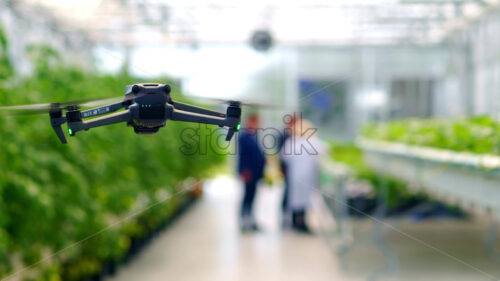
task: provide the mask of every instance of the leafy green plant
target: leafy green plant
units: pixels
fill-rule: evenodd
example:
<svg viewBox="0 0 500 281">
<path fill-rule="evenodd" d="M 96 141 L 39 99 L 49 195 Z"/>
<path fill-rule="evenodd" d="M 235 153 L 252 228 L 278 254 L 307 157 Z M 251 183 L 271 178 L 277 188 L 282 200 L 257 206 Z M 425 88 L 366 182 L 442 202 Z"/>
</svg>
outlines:
<svg viewBox="0 0 500 281">
<path fill-rule="evenodd" d="M 201 131 L 208 129 L 193 124 L 170 122 L 156 136 L 140 136 L 133 133 L 132 129 L 120 124 L 88 131 L 70 139 L 67 145 L 61 145 L 49 124 L 48 116 L 0 116 L 0 219 L 0 278 L 12 272 L 11 256 L 18 253 L 26 266 L 37 262 L 45 256 L 72 245 L 63 252 L 37 265 L 39 274 L 36 280 L 80 280 L 85 276 L 96 274 L 100 269 L 103 262 L 122 259 L 129 248 L 132 239 L 144 236 L 174 214 L 186 194 L 178 195 L 180 182 L 188 178 L 201 178 L 207 176 L 210 168 L 224 161 L 222 154 L 212 150 L 187 156 L 180 149 L 183 144 L 179 134 L 188 128 Z M 84 98 L 117 96 L 123 92 L 125 85 L 144 81 L 123 73 L 115 75 L 103 75 L 85 72 L 75 67 L 63 65 L 56 51 L 44 46 L 31 46 L 28 51 L 34 59 L 34 71 L 32 77 L 18 78 L 5 83 L 14 73 L 5 51 L 7 42 L 0 32 L 0 105 L 9 105 L 48 102 Z M 106 227 L 154 202 L 163 202 L 112 228 Z M 202 145 L 209 140 L 199 139 L 196 144 Z M 181 94 L 174 89 L 173 96 Z M 159 78 L 161 82 L 169 82 L 164 78 Z M 89 238 L 78 244 L 73 243 Z"/>
<path fill-rule="evenodd" d="M 469 152 L 479 154 L 498 154 L 500 146 L 500 128 L 498 122 L 487 116 L 473 117 L 475 118 L 454 120 L 440 119 L 410 119 L 396 120 L 384 123 L 375 123 L 365 126 L 362 131 L 362 136 L 369 139 L 404 143 L 412 145 L 424 146 L 459 151 Z"/>
<path fill-rule="evenodd" d="M 8 56 L 8 41 L 4 31 L 2 27 L 0 25 L 0 81 L 10 78 L 14 73 L 11 62 Z"/>
</svg>

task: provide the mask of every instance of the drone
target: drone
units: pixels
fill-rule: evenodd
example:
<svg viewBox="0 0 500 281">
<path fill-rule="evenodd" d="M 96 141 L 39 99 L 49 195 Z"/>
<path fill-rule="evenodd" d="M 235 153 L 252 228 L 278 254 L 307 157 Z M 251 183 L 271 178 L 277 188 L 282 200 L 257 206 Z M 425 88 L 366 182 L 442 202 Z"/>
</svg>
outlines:
<svg viewBox="0 0 500 281">
<path fill-rule="evenodd" d="M 118 102 L 102 105 L 102 103 L 110 103 L 111 99 L 89 102 L 82 105 L 75 101 L 37 105 L 6 107 L 0 109 L 22 110 L 26 113 L 48 113 L 50 117 L 50 123 L 59 139 L 64 145 L 67 141 L 61 125 L 67 123 L 68 136 L 75 136 L 79 131 L 120 123 L 125 123 L 129 126 L 134 128 L 134 132 L 138 134 L 155 134 L 165 125 L 168 120 L 216 125 L 229 128 L 225 140 L 230 141 L 235 133 L 240 130 L 241 114 L 241 102 L 235 101 L 228 101 L 228 106 L 225 113 L 215 111 L 175 101 L 170 97 L 171 89 L 168 84 L 146 83 L 126 85 L 124 98 Z M 81 107 L 95 107 L 82 112 Z"/>
</svg>

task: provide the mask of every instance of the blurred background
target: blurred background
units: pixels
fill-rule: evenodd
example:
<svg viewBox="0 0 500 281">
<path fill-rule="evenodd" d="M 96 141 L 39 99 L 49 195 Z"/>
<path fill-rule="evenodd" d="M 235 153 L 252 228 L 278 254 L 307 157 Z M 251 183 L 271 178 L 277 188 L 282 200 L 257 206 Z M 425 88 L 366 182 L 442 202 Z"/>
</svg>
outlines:
<svg viewBox="0 0 500 281">
<path fill-rule="evenodd" d="M 240 233 L 238 222 L 239 206 L 244 186 L 236 170 L 235 145 L 187 155 L 182 152 L 182 132 L 188 129 L 210 130 L 193 124 L 170 122 L 156 136 L 138 136 L 125 126 L 115 125 L 83 132 L 61 146 L 45 115 L 14 116 L 0 113 L 0 277 L 9 280 L 495 280 L 500 280 L 499 225 L 500 211 L 500 0 L 339 0 L 279 1 L 75 0 L 1 0 L 0 5 L 0 106 L 53 102 L 84 98 L 121 97 L 126 85 L 144 82 L 169 83 L 174 98 L 224 111 L 226 106 L 209 104 L 208 99 L 240 100 L 274 105 L 244 107 L 243 116 L 254 113 L 260 116 L 260 127 L 282 132 L 287 114 L 299 113 L 313 124 L 327 149 L 319 164 L 319 186 L 312 191 L 310 212 L 306 216 L 313 234 L 304 235 L 283 227 L 280 207 L 284 183 L 276 148 L 258 135 L 260 146 L 266 152 L 267 166 L 255 200 L 255 215 L 262 229 L 254 233 Z M 216 136 L 198 140 L 200 147 L 210 145 Z"/>
</svg>

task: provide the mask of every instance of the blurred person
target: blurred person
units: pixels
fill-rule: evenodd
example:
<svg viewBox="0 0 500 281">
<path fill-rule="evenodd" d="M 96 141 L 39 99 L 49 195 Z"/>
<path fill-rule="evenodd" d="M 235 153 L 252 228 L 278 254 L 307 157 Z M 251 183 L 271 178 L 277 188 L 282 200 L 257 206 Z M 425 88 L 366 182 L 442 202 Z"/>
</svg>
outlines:
<svg viewBox="0 0 500 281">
<path fill-rule="evenodd" d="M 284 181 L 283 195 L 281 203 L 282 219 L 282 226 L 287 227 L 291 225 L 291 216 L 288 204 L 289 181 L 287 171 L 287 166 L 284 160 L 280 154 L 280 163 L 281 171 L 283 175 Z M 293 115 L 288 115 L 284 117 L 287 119 L 284 119 L 285 127 L 283 131 L 280 135 L 278 139 L 278 145 L 277 149 L 279 153 L 285 143 L 290 137 L 293 126 L 295 122 L 296 118 L 295 114 Z"/>
<path fill-rule="evenodd" d="M 247 119 L 243 130 L 239 132 L 238 153 L 238 172 L 240 177 L 244 183 L 244 193 L 241 204 L 240 225 L 242 231 L 257 231 L 259 228 L 256 222 L 253 212 L 253 206 L 259 180 L 263 178 L 266 161 L 264 154 L 258 143 L 257 136 L 257 130 L 259 127 L 259 118 L 257 114 L 252 114 Z"/>
<path fill-rule="evenodd" d="M 288 178 L 288 206 L 292 214 L 292 226 L 296 231 L 304 233 L 312 233 L 306 222 L 307 209 L 310 209 L 312 190 L 319 187 L 319 164 L 320 156 L 325 153 L 325 146 L 317 137 L 315 133 L 316 131 L 310 122 L 306 120 L 297 118 L 294 123 L 291 136 L 286 140 L 280 152 L 281 159 L 285 162 Z"/>
</svg>

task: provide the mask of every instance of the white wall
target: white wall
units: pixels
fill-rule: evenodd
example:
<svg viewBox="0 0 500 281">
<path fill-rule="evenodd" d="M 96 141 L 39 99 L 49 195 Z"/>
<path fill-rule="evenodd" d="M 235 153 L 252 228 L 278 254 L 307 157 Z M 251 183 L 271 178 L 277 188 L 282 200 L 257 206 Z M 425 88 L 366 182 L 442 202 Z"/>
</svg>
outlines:
<svg viewBox="0 0 500 281">
<path fill-rule="evenodd" d="M 382 116 L 387 115 L 387 107 L 382 106 L 369 108 L 360 104 L 361 96 L 363 92 L 375 90 L 389 92 L 391 80 L 398 78 L 429 78 L 441 80 L 446 70 L 445 53 L 440 46 L 427 47 L 409 46 L 374 47 L 370 46 L 348 46 L 346 47 L 306 47 L 298 48 L 283 56 L 287 87 L 283 88 L 286 92 L 281 95 L 298 101 L 298 83 L 300 79 L 305 78 L 336 81 L 343 80 L 348 81 L 347 116 L 347 125 L 345 131 L 340 132 L 326 129 L 322 130 L 328 137 L 345 138 L 351 138 L 355 136 L 360 125 L 369 120 L 376 113 Z M 295 109 L 297 104 L 291 103 L 290 109 Z"/>
<path fill-rule="evenodd" d="M 454 81 L 455 85 L 459 85 L 461 95 L 465 101 L 466 114 L 470 115 L 491 114 L 489 115 L 499 116 L 500 108 L 500 12 L 497 11 L 490 14 L 472 24 L 466 29 L 452 35 L 448 41 L 449 46 L 457 50 L 461 49 L 460 56 L 449 60 L 450 70 L 447 75 L 446 79 Z"/>
</svg>

